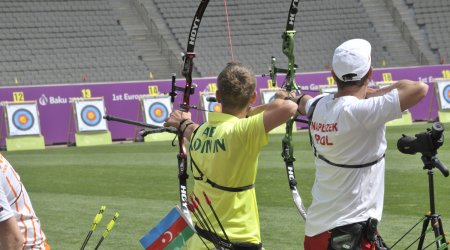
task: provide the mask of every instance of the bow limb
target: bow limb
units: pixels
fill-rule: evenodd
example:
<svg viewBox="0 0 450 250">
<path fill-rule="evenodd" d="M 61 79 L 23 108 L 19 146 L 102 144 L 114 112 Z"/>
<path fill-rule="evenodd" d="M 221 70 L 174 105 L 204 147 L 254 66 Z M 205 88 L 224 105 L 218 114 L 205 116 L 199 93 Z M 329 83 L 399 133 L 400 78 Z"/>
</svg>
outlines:
<svg viewBox="0 0 450 250">
<path fill-rule="evenodd" d="M 192 82 L 193 60 L 195 57 L 194 49 L 198 31 L 204 12 L 210 0 L 202 0 L 199 5 L 193 19 L 189 34 L 187 46 L 184 55 L 184 63 L 182 73 L 186 80 L 184 88 L 176 86 L 175 76 L 172 79 L 172 90 L 170 94 L 172 105 L 174 102 L 176 94 L 177 95 L 176 91 L 183 91 L 183 99 L 180 105 L 180 110 L 188 112 L 190 108 L 190 96 L 195 92 L 195 87 Z M 192 224 L 191 216 L 188 208 L 187 185 L 187 180 L 188 176 L 187 171 L 187 157 L 186 148 L 184 142 L 183 132 L 179 129 L 177 134 L 179 145 L 179 152 L 177 156 L 178 162 L 178 168 L 179 190 L 181 209 L 184 215 L 189 221 Z"/>
<path fill-rule="evenodd" d="M 288 60 L 288 65 L 287 69 L 276 68 L 276 59 L 272 56 L 272 65 L 270 73 L 273 86 L 277 86 L 277 73 L 286 73 L 286 77 L 281 87 L 290 93 L 294 92 L 300 95 L 300 88 L 295 81 L 295 73 L 297 65 L 295 65 L 294 46 L 294 38 L 296 33 L 294 29 L 295 17 L 298 11 L 299 0 L 292 0 L 289 11 L 287 22 L 286 29 L 282 36 L 283 41 L 282 48 L 283 54 L 287 56 Z M 290 120 L 286 122 L 286 130 L 285 135 L 282 141 L 282 156 L 285 163 L 289 185 L 292 197 L 301 217 L 305 220 L 306 218 L 306 210 L 304 206 L 297 187 L 297 181 L 295 175 L 294 163 L 295 159 L 293 155 L 292 135 L 293 129 L 297 116 L 293 116 Z"/>
</svg>

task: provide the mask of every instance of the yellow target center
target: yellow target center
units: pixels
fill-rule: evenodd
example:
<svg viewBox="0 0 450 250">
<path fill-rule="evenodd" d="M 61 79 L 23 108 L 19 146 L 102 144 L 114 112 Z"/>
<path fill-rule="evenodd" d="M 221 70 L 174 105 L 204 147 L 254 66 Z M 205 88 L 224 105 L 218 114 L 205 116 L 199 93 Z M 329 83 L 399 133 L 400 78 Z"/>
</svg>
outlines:
<svg viewBox="0 0 450 250">
<path fill-rule="evenodd" d="M 214 105 L 214 109 L 213 107 L 214 111 L 215 112 L 221 112 L 221 106 L 218 104 Z"/>
<path fill-rule="evenodd" d="M 26 116 L 22 116 L 19 118 L 19 122 L 22 124 L 26 124 L 28 121 L 27 117 Z"/>
<path fill-rule="evenodd" d="M 95 114 L 92 112 L 88 112 L 87 116 L 89 120 L 93 120 L 95 118 Z"/>
<path fill-rule="evenodd" d="M 155 114 L 157 117 L 161 117 L 163 114 L 162 110 L 161 109 L 157 109 L 155 110 Z"/>
</svg>

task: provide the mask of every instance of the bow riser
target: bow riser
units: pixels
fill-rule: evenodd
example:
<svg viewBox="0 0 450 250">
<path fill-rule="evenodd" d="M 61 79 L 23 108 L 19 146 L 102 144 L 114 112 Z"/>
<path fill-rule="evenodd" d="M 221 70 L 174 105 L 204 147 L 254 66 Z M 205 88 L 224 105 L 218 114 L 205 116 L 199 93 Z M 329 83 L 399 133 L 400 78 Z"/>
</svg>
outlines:
<svg viewBox="0 0 450 250">
<path fill-rule="evenodd" d="M 173 104 L 176 95 L 176 91 L 183 91 L 183 100 L 179 107 L 181 111 L 188 112 L 190 108 L 190 97 L 195 91 L 195 87 L 192 81 L 192 74 L 194 65 L 193 60 L 195 57 L 194 49 L 198 32 L 203 14 L 210 0 L 202 0 L 198 7 L 192 22 L 189 34 L 186 50 L 183 57 L 184 62 L 182 70 L 182 74 L 185 79 L 185 86 L 184 88 L 176 86 L 174 77 L 172 81 L 172 91 L 170 95 L 172 103 Z M 187 180 L 188 176 L 187 171 L 187 155 L 184 143 L 184 138 L 183 131 L 178 131 L 179 152 L 177 156 L 178 163 L 179 192 L 180 196 L 181 210 L 192 225 L 192 221 L 188 206 L 188 197 Z"/>
<path fill-rule="evenodd" d="M 300 0 L 292 0 L 291 3 L 287 20 L 286 29 L 282 36 L 283 41 L 282 44 L 282 52 L 287 57 L 288 61 L 287 69 L 276 68 L 276 59 L 272 57 L 270 74 L 273 86 L 277 86 L 277 73 L 285 73 L 286 76 L 281 87 L 285 89 L 290 95 L 293 91 L 300 95 L 300 88 L 295 81 L 295 74 L 297 65 L 295 65 L 294 46 L 294 39 L 296 33 L 294 29 L 295 18 L 298 11 L 298 5 Z M 292 143 L 292 136 L 293 128 L 298 116 L 294 116 L 290 120 L 286 122 L 286 129 L 285 135 L 282 141 L 282 156 L 285 163 L 289 186 L 293 200 L 302 218 L 306 220 L 306 210 L 303 205 L 302 200 L 299 194 L 296 181 L 294 163 L 295 159 L 293 155 L 294 151 Z"/>
</svg>

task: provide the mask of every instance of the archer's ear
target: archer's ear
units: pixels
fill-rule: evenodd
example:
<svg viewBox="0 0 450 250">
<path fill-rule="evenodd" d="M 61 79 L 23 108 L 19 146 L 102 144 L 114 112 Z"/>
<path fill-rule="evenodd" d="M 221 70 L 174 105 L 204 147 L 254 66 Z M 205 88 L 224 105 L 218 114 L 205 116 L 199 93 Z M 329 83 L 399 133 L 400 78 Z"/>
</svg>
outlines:
<svg viewBox="0 0 450 250">
<path fill-rule="evenodd" d="M 372 79 L 373 67 L 371 66 L 368 73 L 368 79 L 371 80 Z"/>
<path fill-rule="evenodd" d="M 222 103 L 221 97 L 219 92 L 217 89 L 215 94 L 216 98 L 216 99 L 218 103 Z"/>
<path fill-rule="evenodd" d="M 337 77 L 334 71 L 333 70 L 331 71 L 333 79 L 336 81 L 337 81 Z"/>
<path fill-rule="evenodd" d="M 255 103 L 257 95 L 257 93 L 258 92 L 254 91 L 250 99 L 249 104 L 251 104 Z"/>
</svg>

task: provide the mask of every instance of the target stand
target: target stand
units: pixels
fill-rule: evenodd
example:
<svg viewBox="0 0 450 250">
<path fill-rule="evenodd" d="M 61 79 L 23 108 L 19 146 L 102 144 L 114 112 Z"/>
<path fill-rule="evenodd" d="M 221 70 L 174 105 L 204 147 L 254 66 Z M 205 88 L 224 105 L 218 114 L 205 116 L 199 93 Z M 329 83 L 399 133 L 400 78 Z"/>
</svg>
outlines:
<svg viewBox="0 0 450 250">
<path fill-rule="evenodd" d="M 36 101 L 25 101 L 23 102 L 3 102 L 4 111 L 3 112 L 6 123 L 7 133 L 7 137 L 5 138 L 6 146 L 6 150 L 9 151 L 30 150 L 45 149 L 45 145 L 44 138 L 41 134 L 39 119 L 39 115 Z"/>
<path fill-rule="evenodd" d="M 104 101 L 102 97 L 97 98 L 81 98 L 73 101 L 72 106 L 73 107 L 72 111 L 75 118 L 76 129 L 75 138 L 75 142 L 77 147 L 104 145 L 112 144 L 112 137 L 110 132 L 107 127 L 107 124 L 103 117 L 105 114 L 105 110 Z"/>
<path fill-rule="evenodd" d="M 166 95 L 149 95 L 145 96 L 141 96 L 140 100 L 141 102 L 141 109 L 140 111 L 145 119 L 145 123 L 157 126 L 163 126 L 164 122 L 169 116 L 172 111 L 170 100 L 170 96 Z M 172 141 L 175 135 L 167 132 L 159 133 L 149 134 L 144 137 L 144 142 L 167 141 Z"/>
<path fill-rule="evenodd" d="M 450 123 L 450 111 L 438 111 L 439 122 L 440 121 L 442 123 Z"/>
<path fill-rule="evenodd" d="M 450 79 L 436 79 L 435 87 L 436 95 L 438 98 L 439 109 L 438 112 L 439 121 L 442 123 L 450 123 Z"/>
</svg>

